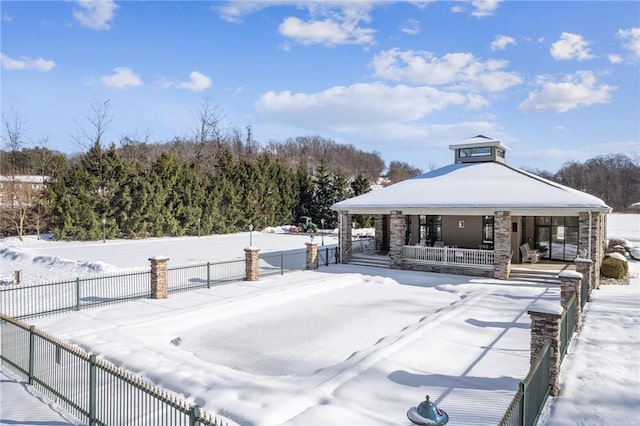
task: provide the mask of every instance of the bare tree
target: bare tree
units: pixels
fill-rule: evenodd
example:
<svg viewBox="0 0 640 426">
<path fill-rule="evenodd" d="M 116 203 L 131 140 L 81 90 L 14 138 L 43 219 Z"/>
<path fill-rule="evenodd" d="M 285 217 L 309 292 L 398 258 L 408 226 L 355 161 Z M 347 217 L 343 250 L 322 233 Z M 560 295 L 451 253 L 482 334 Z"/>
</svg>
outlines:
<svg viewBox="0 0 640 426">
<path fill-rule="evenodd" d="M 104 135 L 111 125 L 113 118 L 110 113 L 111 101 L 108 99 L 102 103 L 96 102 L 91 106 L 92 114 L 86 117 L 86 119 L 90 126 L 86 128 L 76 121 L 74 120 L 76 124 L 78 132 L 74 135 L 72 137 L 78 146 L 85 152 L 89 150 L 92 146 L 97 145 L 102 146 L 102 140 Z"/>
</svg>

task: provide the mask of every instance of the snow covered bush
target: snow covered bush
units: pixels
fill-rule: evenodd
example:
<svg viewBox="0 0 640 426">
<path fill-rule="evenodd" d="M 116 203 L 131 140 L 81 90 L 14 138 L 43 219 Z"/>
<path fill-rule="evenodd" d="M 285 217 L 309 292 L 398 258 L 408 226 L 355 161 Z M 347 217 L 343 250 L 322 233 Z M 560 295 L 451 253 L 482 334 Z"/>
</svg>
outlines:
<svg viewBox="0 0 640 426">
<path fill-rule="evenodd" d="M 623 256 L 615 256 L 619 253 L 613 253 L 606 256 L 601 265 L 600 271 L 602 276 L 607 278 L 620 279 L 625 278 L 628 274 L 628 264 L 626 260 Z"/>
</svg>

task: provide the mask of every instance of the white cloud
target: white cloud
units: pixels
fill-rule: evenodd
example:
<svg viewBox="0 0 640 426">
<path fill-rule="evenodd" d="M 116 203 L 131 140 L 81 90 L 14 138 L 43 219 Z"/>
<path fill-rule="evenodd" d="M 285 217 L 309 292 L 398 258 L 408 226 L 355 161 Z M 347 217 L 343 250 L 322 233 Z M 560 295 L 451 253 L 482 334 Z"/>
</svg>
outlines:
<svg viewBox="0 0 640 426">
<path fill-rule="evenodd" d="M 538 76 L 537 83 L 541 90 L 529 93 L 528 99 L 523 102 L 519 105 L 519 109 L 524 110 L 539 110 L 550 109 L 560 112 L 565 112 L 583 106 L 588 106 L 599 103 L 607 103 L 610 98 L 610 93 L 616 88 L 603 84 L 597 84 L 595 75 L 591 72 L 587 71 L 580 71 L 574 74 L 565 76 L 562 81 L 556 82 L 546 76 Z"/>
<path fill-rule="evenodd" d="M 125 67 L 114 68 L 114 74 L 101 77 L 100 82 L 107 87 L 111 87 L 121 89 L 128 87 L 136 87 L 142 85 L 142 82 L 139 76 L 130 69 Z"/>
<path fill-rule="evenodd" d="M 511 37 L 503 35 L 497 35 L 494 40 L 491 44 L 491 47 L 490 45 L 492 51 L 500 50 L 504 50 L 510 45 L 516 45 L 516 40 Z"/>
<path fill-rule="evenodd" d="M 552 44 L 550 51 L 553 58 L 557 60 L 563 60 L 576 59 L 581 61 L 592 59 L 594 56 L 590 54 L 589 43 L 583 39 L 582 35 L 564 32 L 559 40 Z"/>
<path fill-rule="evenodd" d="M 312 16 L 307 22 L 295 17 L 288 17 L 279 25 L 278 29 L 281 35 L 292 39 L 304 45 L 321 44 L 332 46 L 343 44 L 371 44 L 374 40 L 375 30 L 370 28 L 362 27 L 361 22 L 370 22 L 369 7 L 368 3 L 353 3 L 345 7 L 345 3 L 341 3 L 341 8 L 333 9 L 330 4 L 320 3 L 311 3 L 315 6 L 309 8 Z"/>
<path fill-rule="evenodd" d="M 417 20 L 413 19 L 409 19 L 405 24 L 400 27 L 400 30 L 405 33 L 411 35 L 416 35 L 420 33 L 420 22 Z"/>
<path fill-rule="evenodd" d="M 478 17 L 484 17 L 493 15 L 499 4 L 503 0 L 472 0 L 471 3 L 474 9 L 471 15 Z"/>
<path fill-rule="evenodd" d="M 617 64 L 623 62 L 623 58 L 619 55 L 615 54 L 609 54 L 607 57 L 607 58 L 611 64 Z"/>
<path fill-rule="evenodd" d="M 111 25 L 110 21 L 114 18 L 115 12 L 119 6 L 112 0 L 76 0 L 78 7 L 74 10 L 73 15 L 83 26 L 96 30 L 106 30 L 110 29 Z"/>
<path fill-rule="evenodd" d="M 624 41 L 623 46 L 624 48 L 629 50 L 632 56 L 636 59 L 640 58 L 640 27 L 625 29 L 619 29 L 616 36 Z"/>
<path fill-rule="evenodd" d="M 459 90 L 474 90 L 494 92 L 501 91 L 521 83 L 521 79 L 517 74 L 503 71 L 508 65 L 508 61 L 498 60 L 490 60 L 483 62 L 474 57 L 472 53 L 449 53 L 440 58 L 433 56 L 432 52 L 392 49 L 378 53 L 370 63 L 374 70 L 374 75 L 385 79 L 430 85 L 448 85 Z"/>
<path fill-rule="evenodd" d="M 270 92 L 263 94 L 256 103 L 255 107 L 259 114 L 274 120 L 292 125 L 315 127 L 319 126 L 334 130 L 349 128 L 353 126 L 366 126 L 372 123 L 410 122 L 419 120 L 432 113 L 453 106 L 474 106 L 481 101 L 476 97 L 471 98 L 461 94 L 443 91 L 428 87 L 412 87 L 404 85 L 390 86 L 377 82 L 368 84 L 356 84 L 349 86 L 336 86 L 320 92 L 312 93 Z"/>
<path fill-rule="evenodd" d="M 13 21 L 13 17 L 6 11 L 2 11 L 1 21 L 4 22 L 11 22 Z"/>
<path fill-rule="evenodd" d="M 10 71 L 21 70 L 49 71 L 55 67 L 55 62 L 51 60 L 47 60 L 42 58 L 33 59 L 25 57 L 18 59 L 11 58 L 3 53 L 0 53 L 0 58 L 2 65 L 2 69 Z"/>
<path fill-rule="evenodd" d="M 175 86 L 178 88 L 192 91 L 197 92 L 204 91 L 212 86 L 212 82 L 210 78 L 203 74 L 197 71 L 190 72 L 190 79 L 189 81 L 177 83 Z"/>
</svg>

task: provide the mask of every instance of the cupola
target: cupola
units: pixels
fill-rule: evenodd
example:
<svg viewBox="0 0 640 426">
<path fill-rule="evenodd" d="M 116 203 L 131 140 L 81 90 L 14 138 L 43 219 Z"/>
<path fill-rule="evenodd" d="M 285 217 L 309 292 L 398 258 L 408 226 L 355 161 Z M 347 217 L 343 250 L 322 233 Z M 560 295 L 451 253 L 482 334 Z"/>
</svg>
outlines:
<svg viewBox="0 0 640 426">
<path fill-rule="evenodd" d="M 455 163 L 495 162 L 506 163 L 505 152 L 510 149 L 499 140 L 482 135 L 477 135 L 458 144 L 449 145 L 450 149 L 455 151 Z"/>
</svg>

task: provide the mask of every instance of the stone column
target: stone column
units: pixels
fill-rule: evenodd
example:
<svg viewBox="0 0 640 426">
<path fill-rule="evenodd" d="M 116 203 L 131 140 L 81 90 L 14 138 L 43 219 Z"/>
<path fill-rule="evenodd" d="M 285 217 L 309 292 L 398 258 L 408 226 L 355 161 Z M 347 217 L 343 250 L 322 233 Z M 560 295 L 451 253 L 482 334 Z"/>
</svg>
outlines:
<svg viewBox="0 0 640 426">
<path fill-rule="evenodd" d="M 306 243 L 306 269 L 318 269 L 318 244 L 312 241 Z"/>
<path fill-rule="evenodd" d="M 509 278 L 512 254 L 511 242 L 512 232 L 511 217 L 509 211 L 496 211 L 494 215 L 494 278 L 505 280 Z"/>
<path fill-rule="evenodd" d="M 339 223 L 340 227 L 339 232 L 340 251 L 341 257 L 341 263 L 349 263 L 352 257 L 352 223 L 353 215 L 349 215 L 347 211 L 339 211 L 340 218 Z"/>
<path fill-rule="evenodd" d="M 579 212 L 579 231 L 578 254 L 593 261 L 592 270 L 592 288 L 598 289 L 599 285 L 600 265 L 603 258 L 604 246 L 603 231 L 604 215 L 597 213 Z M 592 238 L 589 240 L 589 235 Z"/>
<path fill-rule="evenodd" d="M 566 309 L 567 308 L 570 297 L 575 294 L 576 300 L 576 307 L 574 313 L 574 318 L 576 331 L 579 331 L 581 327 L 581 318 L 582 314 L 581 309 L 581 293 L 580 288 L 583 275 L 574 271 L 562 271 L 558 276 L 561 282 L 561 306 Z"/>
<path fill-rule="evenodd" d="M 375 241 L 376 247 L 380 248 L 383 246 L 384 236 L 384 215 L 374 215 L 374 225 Z"/>
<path fill-rule="evenodd" d="M 531 345 L 530 364 L 533 364 L 542 350 L 547 340 L 550 340 L 551 346 L 551 355 L 549 371 L 550 385 L 550 394 L 558 397 L 560 388 L 559 386 L 560 366 L 561 359 L 560 352 L 560 337 L 561 319 L 563 310 L 562 307 L 555 304 L 549 304 L 537 303 L 532 306 L 528 313 L 531 318 Z"/>
<path fill-rule="evenodd" d="M 576 258 L 574 261 L 576 267 L 576 271 L 582 274 L 586 278 L 586 282 L 588 286 L 587 297 L 587 302 L 590 301 L 591 290 L 593 289 L 593 285 L 592 268 L 593 261 L 589 259 L 580 258 Z"/>
<path fill-rule="evenodd" d="M 168 264 L 169 258 L 165 256 L 156 256 L 148 259 L 151 265 L 151 298 L 156 299 L 166 299 L 168 296 Z"/>
<path fill-rule="evenodd" d="M 248 247 L 244 249 L 245 253 L 245 261 L 246 265 L 245 280 L 248 281 L 259 281 L 259 253 L 260 249 L 256 247 Z"/>
<path fill-rule="evenodd" d="M 406 218 L 401 211 L 390 211 L 390 245 L 389 256 L 391 260 L 390 265 L 392 269 L 402 269 L 403 257 L 402 251 L 406 235 Z"/>
</svg>

